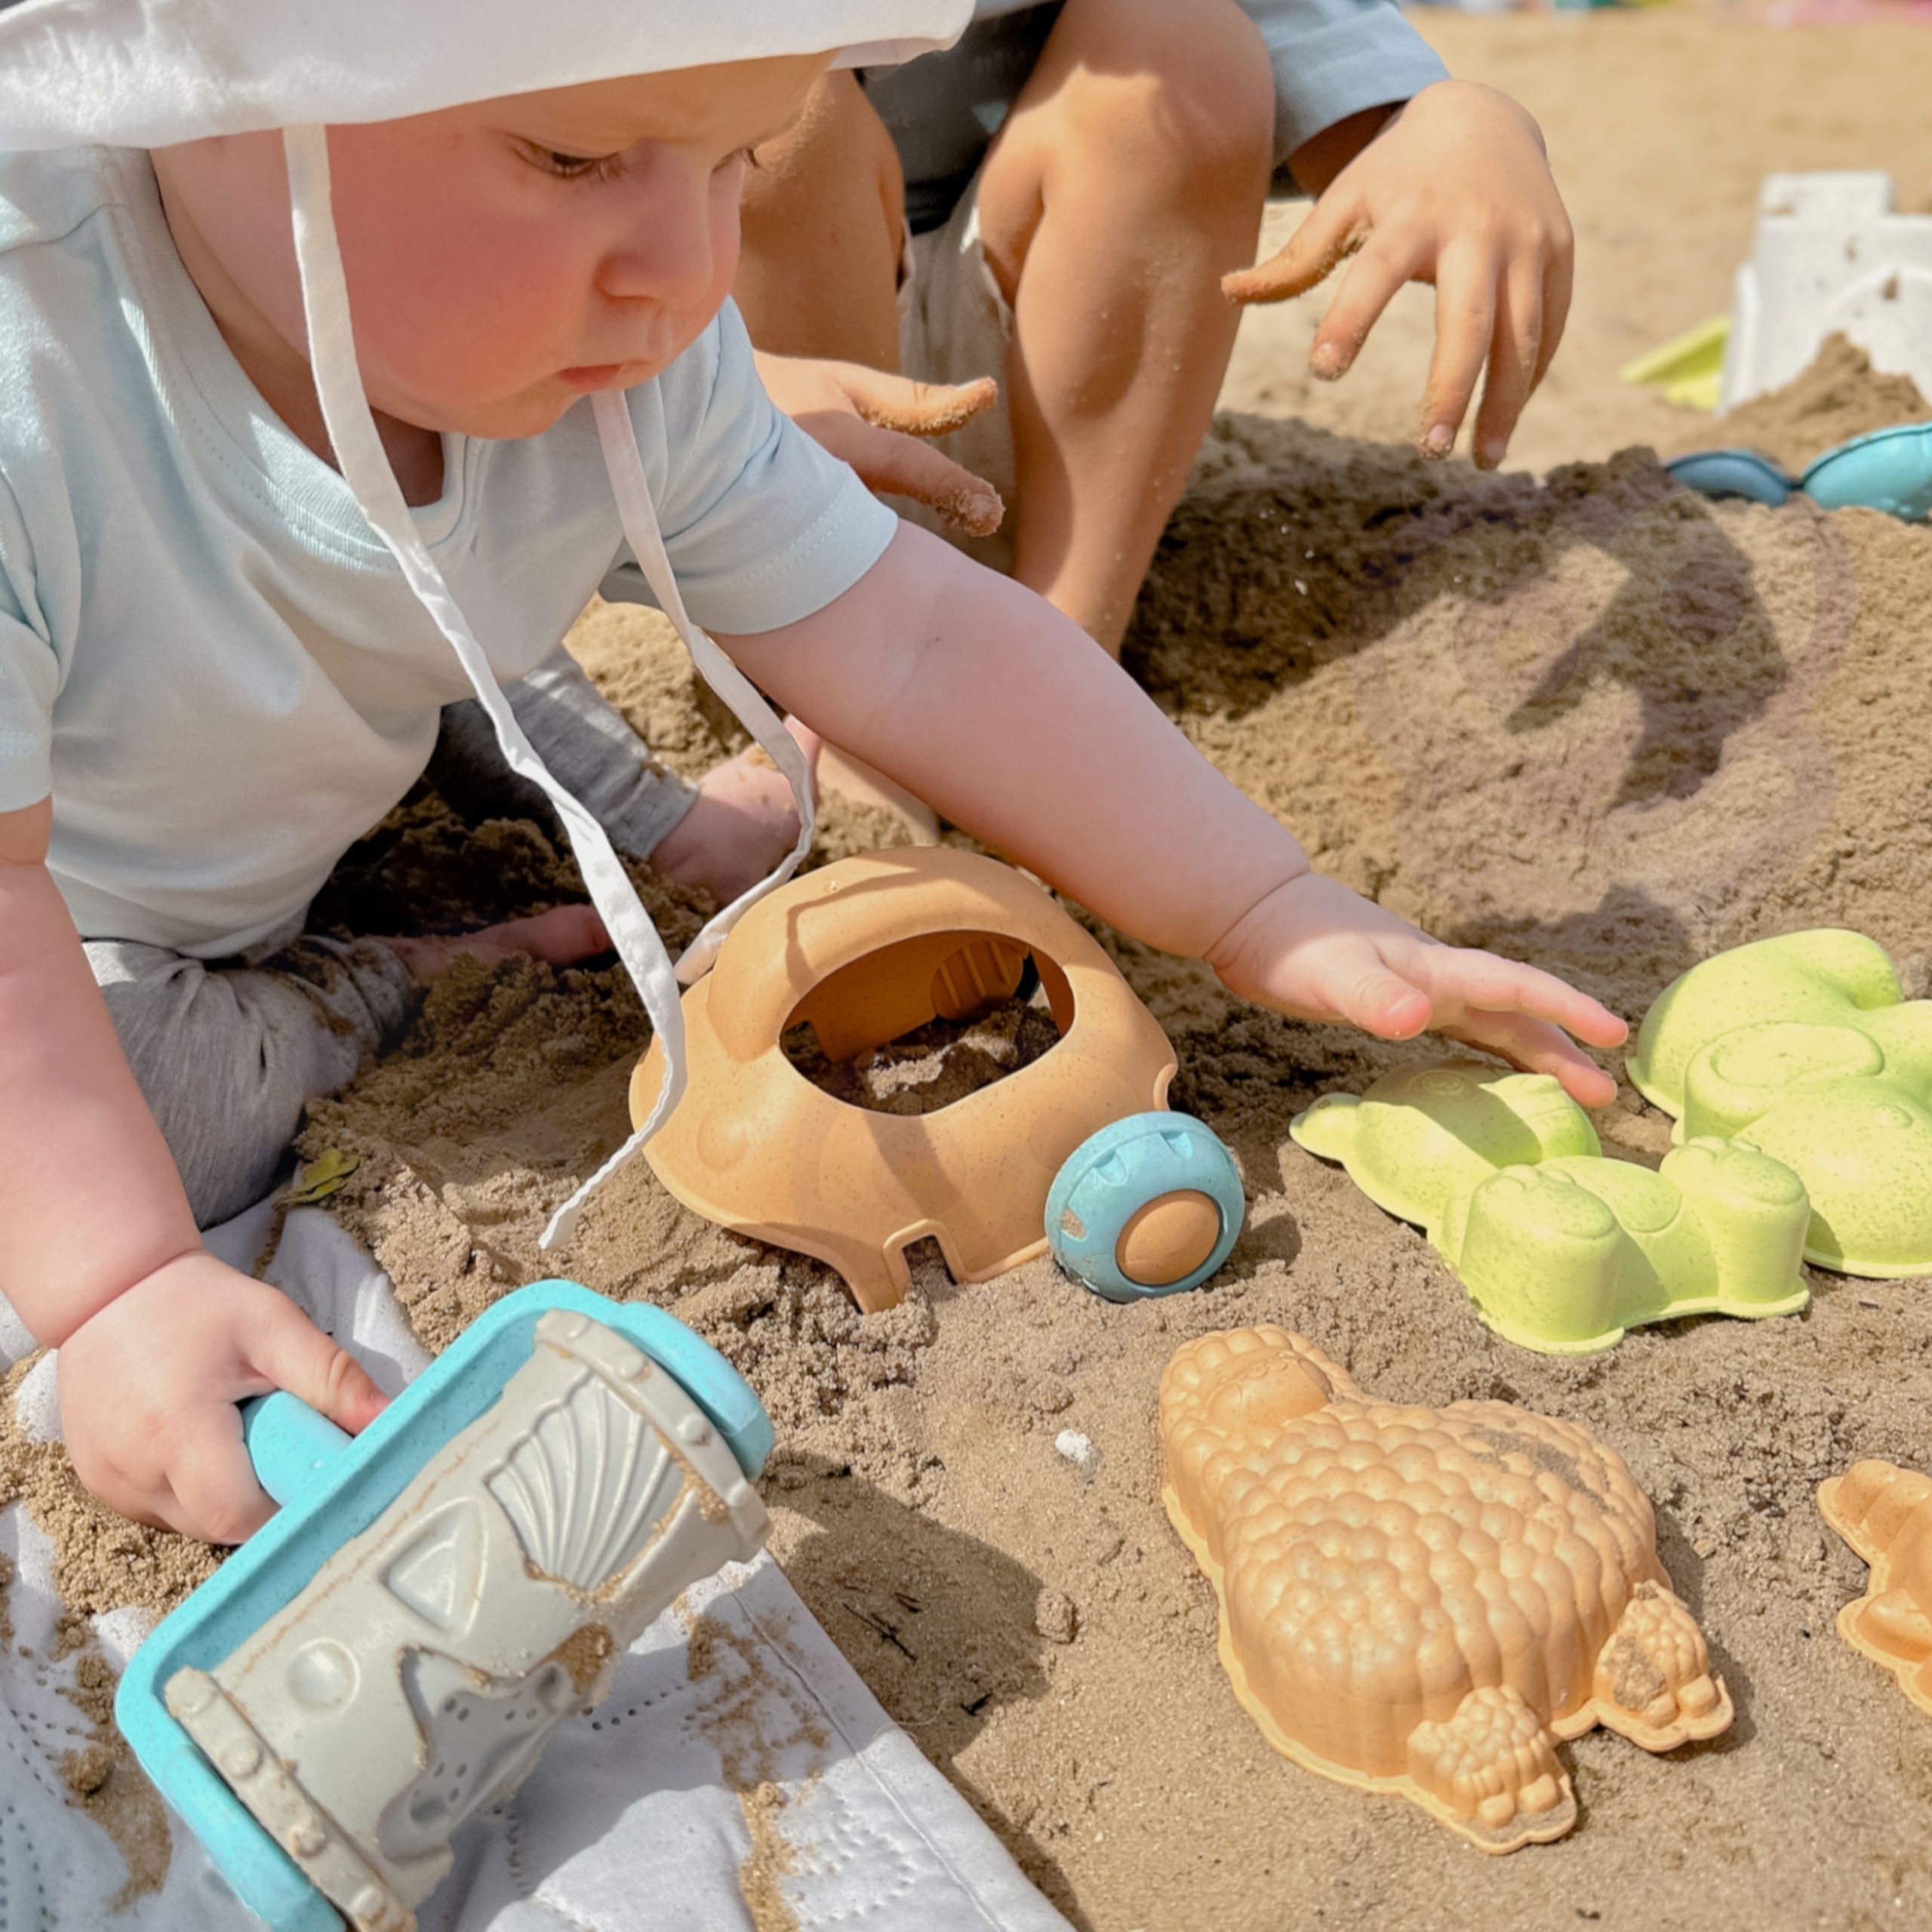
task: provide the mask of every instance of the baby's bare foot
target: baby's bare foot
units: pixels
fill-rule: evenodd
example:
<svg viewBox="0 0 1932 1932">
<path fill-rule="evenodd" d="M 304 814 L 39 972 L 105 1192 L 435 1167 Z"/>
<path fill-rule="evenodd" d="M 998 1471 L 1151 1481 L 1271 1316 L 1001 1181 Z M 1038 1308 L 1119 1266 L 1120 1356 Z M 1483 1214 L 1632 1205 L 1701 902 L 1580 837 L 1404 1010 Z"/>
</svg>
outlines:
<svg viewBox="0 0 1932 1932">
<path fill-rule="evenodd" d="M 768 755 L 754 746 L 708 772 L 697 786 L 698 796 L 685 817 L 651 854 L 651 863 L 663 877 L 680 884 L 703 888 L 721 906 L 729 903 L 768 875 L 790 850 L 798 834 L 798 816 L 789 783 Z M 786 727 L 803 750 L 814 781 L 822 740 L 808 728 L 793 719 Z"/>
<path fill-rule="evenodd" d="M 445 974 L 460 958 L 491 961 L 520 954 L 555 965 L 570 965 L 611 951 L 611 943 L 601 917 L 589 903 L 561 906 L 538 915 L 499 923 L 469 934 L 447 937 L 392 937 L 383 941 L 395 952 L 418 982 L 426 984 Z"/>
</svg>

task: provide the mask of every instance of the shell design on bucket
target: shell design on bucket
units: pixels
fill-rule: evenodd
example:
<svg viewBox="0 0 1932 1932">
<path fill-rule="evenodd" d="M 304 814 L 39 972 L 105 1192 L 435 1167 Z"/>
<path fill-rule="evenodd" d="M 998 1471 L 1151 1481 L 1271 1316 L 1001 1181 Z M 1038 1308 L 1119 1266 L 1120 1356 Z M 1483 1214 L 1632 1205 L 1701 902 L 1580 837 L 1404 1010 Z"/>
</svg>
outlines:
<svg viewBox="0 0 1932 1932">
<path fill-rule="evenodd" d="M 535 1572 L 585 1592 L 595 1592 L 640 1556 L 684 1476 L 656 1430 L 596 1378 L 586 1378 L 565 1401 L 546 1411 L 485 1484 L 509 1518 Z"/>
<path fill-rule="evenodd" d="M 1718 1137 L 1773 1156 L 1798 1174 L 1809 1194 L 1812 1215 L 1804 1252 L 1814 1263 L 1851 1275 L 1881 1278 L 1915 1275 L 1932 1267 L 1932 1000 L 1907 1001 L 1888 958 L 1875 942 L 1847 930 L 1823 929 L 1764 940 L 1717 955 L 1690 969 L 1663 991 L 1644 1019 L 1626 1071 L 1644 1097 L 1678 1119 L 1675 1137 Z"/>
<path fill-rule="evenodd" d="M 1169 1362 L 1159 1392 L 1169 1518 L 1216 1588 L 1220 1605 L 1220 1655 L 1238 1699 L 1274 1747 L 1309 1769 L 1361 1789 L 1405 1795 L 1484 1851 L 1504 1853 L 1564 1835 L 1577 1817 L 1571 1781 L 1555 1746 L 1602 1723 L 1653 1752 L 1719 1734 L 1731 1723 L 1732 1706 L 1690 1613 L 1674 1595 L 1656 1551 L 1654 1513 L 1620 1458 L 1579 1426 L 1496 1401 L 1459 1401 L 1435 1410 L 1374 1401 L 1310 1343 L 1275 1326 L 1213 1333 L 1185 1345 Z"/>
<path fill-rule="evenodd" d="M 1337 1161 L 1378 1206 L 1419 1226 L 1462 1279 L 1485 1324 L 1512 1342 L 1546 1353 L 1584 1353 L 1614 1346 L 1631 1326 L 1704 1313 L 1755 1318 L 1797 1312 L 1809 1301 L 1800 1263 L 1811 1208 L 1799 1176 L 1767 1153 L 1705 1137 L 1673 1149 L 1657 1171 L 1603 1155 L 1588 1117 L 1553 1078 L 1460 1061 L 1384 1075 L 1361 1096 L 1325 1095 L 1291 1123 L 1293 1139 L 1313 1153 Z"/>
<path fill-rule="evenodd" d="M 1829 1524 L 1872 1568 L 1866 1592 L 1842 1608 L 1836 1623 L 1841 1636 L 1860 1653 L 1893 1672 L 1908 1698 L 1932 1715 L 1932 1478 L 1881 1460 L 1864 1460 L 1820 1487 L 1817 1502 Z"/>
</svg>

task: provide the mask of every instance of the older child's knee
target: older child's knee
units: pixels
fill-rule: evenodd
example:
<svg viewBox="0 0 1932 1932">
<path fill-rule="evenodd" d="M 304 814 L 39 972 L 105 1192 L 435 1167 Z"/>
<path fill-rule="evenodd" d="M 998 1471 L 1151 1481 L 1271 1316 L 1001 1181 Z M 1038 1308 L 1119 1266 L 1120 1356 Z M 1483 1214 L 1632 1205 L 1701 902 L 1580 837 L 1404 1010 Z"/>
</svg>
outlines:
<svg viewBox="0 0 1932 1932">
<path fill-rule="evenodd" d="M 1111 172 L 1124 169 L 1184 196 L 1263 192 L 1273 156 L 1275 102 L 1269 57 L 1259 29 L 1234 0 L 1192 0 L 1185 6 L 1166 0 L 1069 0 L 1055 36 L 1066 35 L 1067 47 L 1048 50 L 1069 63 L 1064 83 L 1066 112 L 1084 147 Z"/>
</svg>

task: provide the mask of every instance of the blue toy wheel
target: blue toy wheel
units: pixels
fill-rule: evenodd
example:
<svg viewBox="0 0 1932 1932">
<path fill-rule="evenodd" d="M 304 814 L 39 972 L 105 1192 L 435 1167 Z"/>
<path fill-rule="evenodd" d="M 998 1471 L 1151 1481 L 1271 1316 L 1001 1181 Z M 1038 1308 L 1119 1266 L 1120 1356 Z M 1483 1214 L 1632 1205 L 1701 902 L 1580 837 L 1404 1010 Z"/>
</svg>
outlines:
<svg viewBox="0 0 1932 1932">
<path fill-rule="evenodd" d="M 1063 1164 L 1049 1191 L 1044 1219 L 1049 1247 L 1060 1268 L 1106 1300 L 1123 1303 L 1188 1291 L 1202 1284 L 1225 1263 L 1244 1221 L 1245 1195 L 1231 1153 L 1213 1131 L 1189 1116 L 1161 1111 L 1132 1115 L 1109 1124 L 1083 1142 Z"/>
</svg>

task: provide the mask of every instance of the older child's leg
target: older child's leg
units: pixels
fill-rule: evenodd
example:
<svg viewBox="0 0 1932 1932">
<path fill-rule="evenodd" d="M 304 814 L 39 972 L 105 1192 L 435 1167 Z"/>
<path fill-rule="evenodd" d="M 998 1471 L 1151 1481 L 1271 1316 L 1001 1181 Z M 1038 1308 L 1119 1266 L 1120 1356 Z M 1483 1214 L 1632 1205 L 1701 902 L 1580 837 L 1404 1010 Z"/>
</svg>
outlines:
<svg viewBox="0 0 1932 1932">
<path fill-rule="evenodd" d="M 978 228 L 986 260 L 1014 317 L 1006 378 L 1017 489 L 1006 528 L 1014 573 L 1116 651 L 1134 598 L 1207 425 L 1234 337 L 1237 314 L 1218 291 L 1219 276 L 1251 254 L 1272 155 L 1274 104 L 1271 71 L 1257 30 L 1232 0 L 1066 0 L 976 183 Z M 900 164 L 885 128 L 849 75 L 823 82 L 806 119 L 782 141 L 762 148 L 746 192 L 743 260 L 735 292 L 760 349 L 897 368 L 896 285 L 902 242 Z M 949 380 L 991 371 L 948 368 Z"/>
<path fill-rule="evenodd" d="M 519 952 L 565 964 L 604 950 L 608 943 L 589 908 L 571 906 L 455 939 L 337 941 L 304 937 L 262 968 L 214 965 L 154 946 L 124 942 L 88 942 L 85 949 L 134 1075 L 180 1172 L 198 1225 L 205 1228 L 245 1210 L 267 1192 L 310 1101 L 338 1091 L 377 1054 L 396 1042 L 412 1014 L 420 983 L 436 977 L 464 953 L 486 958 Z"/>
<path fill-rule="evenodd" d="M 755 167 L 748 171 L 742 207 L 743 254 L 733 291 L 756 346 L 769 353 L 857 362 L 891 371 L 900 363 L 896 297 L 902 260 L 904 186 L 894 142 L 848 71 L 829 74 L 815 87 L 801 120 L 783 137 L 757 149 Z"/>
<path fill-rule="evenodd" d="M 1274 105 L 1270 66 L 1257 29 L 1230 0 L 1066 0 L 1035 69 L 985 162 L 977 186 L 980 226 L 987 260 L 1015 315 L 1008 373 L 1019 501 L 1014 573 L 1117 653 L 1135 595 L 1207 427 L 1234 337 L 1237 316 L 1219 290 L 1219 278 L 1251 254 L 1267 186 L 1272 150 Z"/>
</svg>

